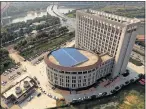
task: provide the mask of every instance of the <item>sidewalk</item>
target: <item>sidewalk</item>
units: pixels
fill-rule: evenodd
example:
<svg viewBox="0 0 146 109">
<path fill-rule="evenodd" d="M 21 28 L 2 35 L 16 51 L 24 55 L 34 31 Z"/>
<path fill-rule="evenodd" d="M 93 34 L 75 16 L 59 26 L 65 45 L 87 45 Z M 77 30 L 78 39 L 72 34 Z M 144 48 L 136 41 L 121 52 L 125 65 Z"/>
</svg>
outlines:
<svg viewBox="0 0 146 109">
<path fill-rule="evenodd" d="M 98 95 L 100 93 L 107 92 L 107 95 L 110 95 L 111 94 L 111 90 L 115 89 L 116 86 L 120 86 L 122 84 L 126 84 L 124 83 L 128 80 L 129 82 L 129 80 L 134 78 L 138 76 L 138 74 L 134 72 L 130 73 L 130 75 L 126 77 L 121 76 L 123 75 L 119 76 L 119 78 L 115 79 L 116 80 L 112 82 L 112 83 L 105 87 L 103 86 L 97 86 L 96 90 L 93 90 L 86 94 L 82 93 L 83 94 L 73 94 L 66 96 L 65 97 L 66 101 L 71 102 L 73 98 L 74 99 L 77 99 L 82 98 L 86 96 Z"/>
<path fill-rule="evenodd" d="M 130 62 L 129 62 L 127 66 L 128 67 L 138 73 L 144 74 L 144 66 L 137 66 Z"/>
</svg>

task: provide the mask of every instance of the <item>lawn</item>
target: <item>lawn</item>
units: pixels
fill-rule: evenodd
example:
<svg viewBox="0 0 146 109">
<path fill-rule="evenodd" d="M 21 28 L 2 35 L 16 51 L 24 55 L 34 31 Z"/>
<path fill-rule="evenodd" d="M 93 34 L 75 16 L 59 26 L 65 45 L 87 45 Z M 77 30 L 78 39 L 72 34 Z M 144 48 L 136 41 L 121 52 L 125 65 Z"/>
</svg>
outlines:
<svg viewBox="0 0 146 109">
<path fill-rule="evenodd" d="M 75 18 L 75 13 L 71 13 L 67 14 L 67 16 L 71 18 Z"/>
<path fill-rule="evenodd" d="M 66 104 L 67 103 L 63 100 L 57 100 L 56 103 L 57 108 L 58 107 L 65 106 Z"/>
<path fill-rule="evenodd" d="M 130 57 L 129 62 L 131 62 L 136 65 L 138 66 L 142 66 L 143 64 L 141 62 L 131 58 Z"/>
</svg>

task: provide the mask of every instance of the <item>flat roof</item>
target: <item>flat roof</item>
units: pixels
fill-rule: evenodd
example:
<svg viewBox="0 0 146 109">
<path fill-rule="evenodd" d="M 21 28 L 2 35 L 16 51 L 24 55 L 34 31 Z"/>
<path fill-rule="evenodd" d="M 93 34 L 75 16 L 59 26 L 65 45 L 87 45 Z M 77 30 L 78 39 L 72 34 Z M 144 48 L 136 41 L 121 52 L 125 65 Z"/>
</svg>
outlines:
<svg viewBox="0 0 146 109">
<path fill-rule="evenodd" d="M 34 85 L 31 83 L 30 82 L 31 78 L 28 77 L 28 76 L 26 77 L 19 82 L 14 85 L 14 86 L 4 93 L 3 94 L 4 97 L 7 98 L 13 94 L 16 98 L 18 98 L 27 91 L 24 87 L 23 85 L 25 84 L 22 82 L 27 81 L 28 81 L 31 87 Z M 17 95 L 15 91 L 16 91 L 16 87 L 20 87 L 22 89 L 22 93 L 18 95 Z"/>
<path fill-rule="evenodd" d="M 112 57 L 107 54 L 101 56 L 102 62 L 104 62 L 110 59 L 112 59 Z"/>
<path fill-rule="evenodd" d="M 61 61 L 66 61 L 65 65 L 66 64 L 69 64 L 70 65 L 70 60 L 68 59 L 74 60 L 74 59 L 78 61 L 79 62 L 73 61 L 76 62 L 73 66 L 69 66 L 70 67 L 81 67 L 90 65 L 95 64 L 98 60 L 98 55 L 95 54 L 88 51 L 78 49 L 74 48 L 65 48 L 65 50 L 67 49 L 72 51 L 68 53 L 70 54 L 68 55 L 67 55 L 64 53 L 60 54 L 62 53 L 58 53 L 57 56 L 58 54 L 61 59 Z M 58 65 L 62 66 L 58 60 L 53 54 L 53 51 L 48 57 L 51 62 Z M 69 59 L 66 58 L 69 57 Z"/>
</svg>

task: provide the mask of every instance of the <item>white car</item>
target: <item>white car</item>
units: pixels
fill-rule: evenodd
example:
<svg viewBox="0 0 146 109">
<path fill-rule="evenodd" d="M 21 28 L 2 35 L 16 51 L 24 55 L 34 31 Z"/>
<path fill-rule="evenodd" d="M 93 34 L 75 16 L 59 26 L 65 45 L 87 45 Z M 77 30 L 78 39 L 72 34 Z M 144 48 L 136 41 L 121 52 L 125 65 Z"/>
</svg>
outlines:
<svg viewBox="0 0 146 109">
<path fill-rule="evenodd" d="M 2 81 L 1 83 L 2 85 L 6 85 L 7 81 Z"/>
<path fill-rule="evenodd" d="M 4 73 L 2 74 L 5 76 L 8 74 Z"/>
<path fill-rule="evenodd" d="M 30 96 L 31 99 L 33 99 L 33 96 Z"/>
</svg>

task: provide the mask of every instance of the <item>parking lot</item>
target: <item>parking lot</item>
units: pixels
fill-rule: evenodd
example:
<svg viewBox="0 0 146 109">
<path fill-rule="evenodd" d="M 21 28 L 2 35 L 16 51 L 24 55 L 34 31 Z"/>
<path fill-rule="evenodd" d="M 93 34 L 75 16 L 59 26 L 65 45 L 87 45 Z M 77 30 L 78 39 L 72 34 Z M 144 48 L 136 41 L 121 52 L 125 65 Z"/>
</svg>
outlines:
<svg viewBox="0 0 146 109">
<path fill-rule="evenodd" d="M 25 73 L 25 71 L 24 71 L 18 66 L 19 67 L 12 68 L 5 71 L 1 76 L 1 87 L 3 88 L 2 91 L 5 87 L 10 86 L 8 84 L 13 82 L 15 79 L 19 77 Z"/>
<path fill-rule="evenodd" d="M 48 96 L 42 93 L 40 94 L 42 95 L 38 96 L 36 95 L 42 91 L 38 90 L 30 96 L 32 96 L 31 100 L 30 98 L 28 98 L 22 103 L 18 105 L 23 109 L 42 109 L 56 107 L 56 100 L 53 99 L 48 97 Z"/>
</svg>

